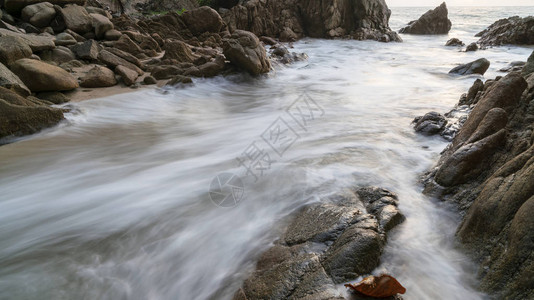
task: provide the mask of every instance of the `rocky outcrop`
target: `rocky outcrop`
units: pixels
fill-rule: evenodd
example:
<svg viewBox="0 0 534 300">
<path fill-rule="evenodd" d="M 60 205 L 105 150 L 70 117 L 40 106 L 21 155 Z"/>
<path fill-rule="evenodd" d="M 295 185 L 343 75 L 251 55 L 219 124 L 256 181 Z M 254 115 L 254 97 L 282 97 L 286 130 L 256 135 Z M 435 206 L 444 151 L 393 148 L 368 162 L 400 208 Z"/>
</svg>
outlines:
<svg viewBox="0 0 534 300">
<path fill-rule="evenodd" d="M 12 64 L 12 70 L 26 85 L 32 92 L 57 91 L 65 91 L 74 89 L 79 86 L 77 81 L 71 74 L 60 68 L 41 61 L 30 59 L 21 59 Z"/>
<path fill-rule="evenodd" d="M 490 63 L 487 59 L 483 58 L 474 61 L 466 64 L 460 65 L 450 70 L 449 73 L 452 74 L 464 75 L 477 74 L 484 75 L 485 73 L 488 69 L 490 65 Z"/>
<path fill-rule="evenodd" d="M 223 46 L 223 53 L 229 61 L 237 67 L 246 71 L 253 75 L 257 75 L 269 72 L 270 68 L 270 63 L 266 55 L 266 51 L 258 39 L 253 33 L 241 30 L 235 30 L 231 37 L 225 40 Z"/>
<path fill-rule="evenodd" d="M 369 39 L 384 41 L 401 41 L 397 34 L 390 29 L 388 24 L 391 13 L 384 0 L 354 0 L 314 1 L 288 0 L 266 1 L 250 0 L 233 7 L 222 15 L 232 32 L 237 29 L 250 31 L 259 36 L 265 36 L 276 37 L 283 41 L 295 40 L 306 36 L 320 38 L 334 38 L 347 37 L 360 40 Z"/>
<path fill-rule="evenodd" d="M 452 26 L 451 22 L 448 18 L 448 11 L 445 1 L 440 6 L 423 14 L 418 20 L 411 21 L 406 27 L 403 28 L 398 32 L 408 34 L 447 34 L 450 30 Z"/>
<path fill-rule="evenodd" d="M 517 16 L 506 19 L 501 19 L 496 22 L 483 31 L 475 35 L 480 38 L 478 42 L 481 45 L 486 46 L 490 46 L 492 45 L 497 46 L 509 44 L 522 45 L 534 45 L 534 17 L 531 16 L 523 18 Z"/>
<path fill-rule="evenodd" d="M 524 77 L 518 72 L 513 72 L 504 77 L 484 83 L 476 82 L 464 99 L 471 101 L 473 109 L 462 128 L 444 152 L 436 168 L 430 172 L 425 180 L 426 191 L 458 205 L 464 217 L 457 233 L 460 240 L 480 264 L 479 274 L 482 288 L 498 299 L 528 299 L 534 292 L 534 258 L 532 254 L 534 250 L 533 235 L 534 193 L 534 82 L 531 75 Z M 475 94 L 475 101 L 469 100 Z"/>
<path fill-rule="evenodd" d="M 32 54 L 32 49 L 28 45 L 22 38 L 14 36 L 2 36 L 0 39 L 0 63 L 8 66 L 15 62 L 16 60 L 30 57 Z"/>
<path fill-rule="evenodd" d="M 235 293 L 234 300 L 253 299 L 344 299 L 337 289 L 336 284 L 356 279 L 360 275 L 368 274 L 379 265 L 382 251 L 386 242 L 386 233 L 405 219 L 397 208 L 398 200 L 396 195 L 384 189 L 373 187 L 368 187 L 352 191 L 348 190 L 337 194 L 324 201 L 303 207 L 291 216 L 288 224 L 276 244 L 262 254 L 257 262 L 256 269 L 244 282 L 241 288 Z"/>
<path fill-rule="evenodd" d="M 19 77 L 12 72 L 4 65 L 0 62 L 0 87 L 6 88 L 14 91 L 20 95 L 25 96 L 29 96 L 31 93 L 27 86 L 21 81 Z"/>
<path fill-rule="evenodd" d="M 17 14 L 24 8 L 31 5 L 43 2 L 42 0 L 3 0 L 4 6 L 6 11 L 13 14 Z M 86 0 L 48 0 L 47 2 L 52 3 L 50 4 L 62 6 L 69 4 L 75 4 L 83 6 L 86 2 Z"/>
</svg>

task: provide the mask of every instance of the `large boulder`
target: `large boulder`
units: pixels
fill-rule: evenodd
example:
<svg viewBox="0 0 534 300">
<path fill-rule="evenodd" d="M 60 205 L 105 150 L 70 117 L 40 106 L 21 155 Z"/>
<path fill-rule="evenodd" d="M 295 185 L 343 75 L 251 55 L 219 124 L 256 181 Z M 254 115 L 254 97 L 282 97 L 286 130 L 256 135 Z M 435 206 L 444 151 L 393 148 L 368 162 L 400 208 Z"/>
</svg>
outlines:
<svg viewBox="0 0 534 300">
<path fill-rule="evenodd" d="M 224 26 L 224 23 L 220 15 L 213 9 L 207 6 L 203 6 L 193 10 L 187 11 L 182 14 L 182 18 L 190 31 L 194 34 L 200 34 L 206 32 L 219 33 Z"/>
<path fill-rule="evenodd" d="M 25 41 L 18 37 L 14 36 L 0 36 L 0 63 L 4 64 L 9 66 L 17 60 L 19 59 L 26 58 L 30 57 L 32 55 L 32 51 Z"/>
<path fill-rule="evenodd" d="M 43 61 L 50 62 L 56 65 L 60 65 L 64 63 L 77 59 L 76 58 L 74 54 L 70 49 L 63 46 L 59 46 L 55 48 L 56 49 L 43 51 L 39 53 L 39 56 Z"/>
<path fill-rule="evenodd" d="M 452 26 L 451 22 L 448 18 L 448 11 L 445 1 L 440 6 L 423 14 L 418 20 L 411 21 L 406 27 L 403 28 L 398 32 L 408 34 L 447 34 L 450 30 Z"/>
<path fill-rule="evenodd" d="M 96 66 L 89 70 L 89 72 L 81 79 L 80 86 L 82 87 L 89 88 L 93 88 L 108 87 L 116 85 L 117 83 L 114 72 L 108 68 L 101 66 Z"/>
<path fill-rule="evenodd" d="M 23 96 L 27 96 L 31 94 L 31 93 L 27 86 L 21 81 L 19 77 L 14 74 L 14 73 L 1 63 L 0 64 L 0 86 L 14 91 Z"/>
<path fill-rule="evenodd" d="M 496 46 L 509 44 L 524 45 L 534 45 L 534 16 L 531 16 L 523 18 L 517 16 L 506 19 L 501 19 L 496 22 L 483 31 L 475 35 L 480 38 L 478 42 L 481 46 L 496 45 Z"/>
<path fill-rule="evenodd" d="M 168 40 L 164 46 L 165 53 L 163 57 L 164 60 L 169 59 L 175 60 L 179 62 L 188 62 L 192 63 L 196 58 L 193 54 L 189 46 L 185 43 L 181 41 L 177 40 Z"/>
<path fill-rule="evenodd" d="M 12 70 L 26 85 L 32 92 L 53 91 L 65 91 L 74 89 L 79 86 L 77 81 L 71 74 L 60 68 L 41 61 L 26 58 L 16 61 L 12 66 Z"/>
<path fill-rule="evenodd" d="M 4 0 L 4 7 L 6 11 L 12 14 L 17 14 L 27 6 L 43 2 L 42 0 Z M 83 6 L 86 2 L 86 0 L 48 0 L 47 2 L 52 3 L 50 4 L 62 6 L 68 4 L 75 4 Z"/>
<path fill-rule="evenodd" d="M 10 36 L 13 37 L 18 37 L 22 39 L 31 49 L 31 50 L 35 52 L 39 51 L 48 50 L 55 48 L 55 36 L 41 36 L 26 34 L 15 32 L 5 29 L 0 28 L 0 37 Z"/>
<path fill-rule="evenodd" d="M 93 27 L 93 19 L 86 10 L 83 6 L 74 4 L 70 5 L 66 5 L 64 8 L 60 9 L 60 13 L 64 21 L 67 28 L 73 31 L 82 35 L 91 31 Z"/>
<path fill-rule="evenodd" d="M 451 74 L 465 75 L 476 74 L 484 75 L 485 73 L 488 69 L 490 65 L 490 63 L 487 59 L 483 58 L 482 58 L 475 61 L 455 67 L 448 72 Z"/>
<path fill-rule="evenodd" d="M 122 80 L 123 81 L 125 85 L 130 86 L 134 84 L 139 76 L 137 72 L 126 67 L 121 65 L 120 65 L 115 68 L 115 73 L 116 73 L 121 76 Z"/>
<path fill-rule="evenodd" d="M 97 39 L 102 39 L 105 37 L 105 33 L 110 30 L 111 30 L 115 27 L 114 26 L 110 19 L 107 18 L 107 17 L 100 14 L 89 14 L 92 18 L 92 22 L 93 26 Z"/>
<path fill-rule="evenodd" d="M 47 27 L 56 16 L 56 12 L 53 5 L 49 2 L 43 2 L 27 6 L 22 10 L 21 16 L 23 20 L 37 27 L 42 28 Z"/>
<path fill-rule="evenodd" d="M 257 36 L 250 32 L 241 30 L 236 30 L 229 39 L 224 40 L 223 47 L 223 52 L 226 58 L 235 66 L 248 72 L 253 75 L 257 75 L 269 72 L 271 66 L 266 54 L 266 50 L 260 42 Z"/>
</svg>

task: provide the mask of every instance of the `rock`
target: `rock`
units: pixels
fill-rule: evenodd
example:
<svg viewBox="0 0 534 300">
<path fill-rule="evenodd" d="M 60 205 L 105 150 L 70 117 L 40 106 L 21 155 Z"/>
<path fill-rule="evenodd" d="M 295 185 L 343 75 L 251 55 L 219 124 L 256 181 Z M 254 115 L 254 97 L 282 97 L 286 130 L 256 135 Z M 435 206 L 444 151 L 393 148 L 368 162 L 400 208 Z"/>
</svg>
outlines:
<svg viewBox="0 0 534 300">
<path fill-rule="evenodd" d="M 534 17 L 532 16 L 521 18 L 517 16 L 506 19 L 501 19 L 496 22 L 475 36 L 480 37 L 478 43 L 483 46 L 489 46 L 491 45 L 496 46 L 509 44 L 522 45 L 534 45 Z"/>
<path fill-rule="evenodd" d="M 529 57 L 526 64 L 525 65 L 522 70 L 522 74 L 525 78 L 526 77 L 531 74 L 534 73 L 534 50 L 531 55 Z"/>
<path fill-rule="evenodd" d="M 4 29 L 0 29 L 0 37 L 4 37 L 8 36 L 21 38 L 31 49 L 31 50 L 35 52 L 39 51 L 48 50 L 55 48 L 55 37 L 43 36 L 39 36 L 19 33 Z"/>
<path fill-rule="evenodd" d="M 4 0 L 4 7 L 6 11 L 12 14 L 17 14 L 27 6 L 43 2 L 42 0 Z M 50 4 L 56 5 L 63 6 L 67 4 L 73 4 L 84 5 L 87 0 L 48 0 L 47 2 L 52 3 Z"/>
<path fill-rule="evenodd" d="M 418 20 L 412 21 L 405 27 L 398 32 L 408 34 L 447 34 L 450 30 L 452 26 L 451 22 L 448 18 L 448 11 L 445 1 L 440 6 L 423 14 Z"/>
<path fill-rule="evenodd" d="M 163 65 L 155 67 L 152 71 L 151 74 L 154 78 L 158 80 L 169 79 L 177 75 L 182 75 L 180 74 L 184 73 L 184 69 L 179 67 L 180 66 L 172 65 Z"/>
<path fill-rule="evenodd" d="M 70 101 L 70 99 L 62 93 L 58 92 L 42 92 L 44 93 L 40 93 L 36 96 L 40 99 L 45 100 L 54 104 L 62 104 Z"/>
<path fill-rule="evenodd" d="M 463 46 L 465 45 L 462 41 L 457 38 L 452 38 L 450 39 L 446 42 L 445 46 Z"/>
<path fill-rule="evenodd" d="M 42 28 L 47 27 L 56 16 L 56 12 L 53 5 L 47 1 L 27 6 L 22 10 L 21 17 L 23 20 L 37 27 Z"/>
<path fill-rule="evenodd" d="M 484 84 L 481 79 L 477 79 L 474 83 L 472 87 L 471 87 L 466 95 L 465 101 L 460 101 L 461 106 L 462 105 L 470 105 L 475 103 L 476 95 L 477 97 L 478 93 L 483 91 L 484 89 Z"/>
<path fill-rule="evenodd" d="M 187 11 L 182 14 L 182 18 L 186 25 L 193 34 L 196 35 L 206 32 L 219 33 L 224 26 L 224 23 L 220 15 L 213 9 L 207 6 L 202 6 L 202 7 Z"/>
<path fill-rule="evenodd" d="M 106 17 L 102 15 L 98 14 L 89 14 L 92 18 L 92 23 L 96 36 L 97 39 L 102 39 L 105 37 L 105 33 L 110 30 L 114 29 L 114 26 L 112 22 Z"/>
<path fill-rule="evenodd" d="M 12 65 L 12 70 L 26 85 L 32 92 L 57 91 L 65 91 L 74 89 L 78 87 L 78 82 L 73 76 L 64 70 L 58 67 L 39 61 L 25 58 L 17 61 Z"/>
<path fill-rule="evenodd" d="M 66 28 L 65 33 L 70 35 L 78 42 L 84 42 L 88 39 L 86 39 L 82 36 L 75 32 L 69 29 L 67 29 Z"/>
<path fill-rule="evenodd" d="M 25 33 L 30 34 L 37 34 L 35 35 L 41 34 L 41 30 L 38 28 L 29 23 L 23 22 L 21 22 L 16 24 L 18 28 L 24 31 Z"/>
<path fill-rule="evenodd" d="M 139 76 L 139 74 L 135 71 L 128 68 L 120 65 L 115 68 L 115 73 L 116 73 L 121 76 L 122 79 L 125 84 L 125 85 L 130 86 L 134 84 Z"/>
<path fill-rule="evenodd" d="M 134 56 L 131 54 L 115 48 L 113 48 L 107 47 L 103 49 L 135 65 L 140 68 L 144 68 L 144 66 L 142 62 Z"/>
<path fill-rule="evenodd" d="M 176 40 L 171 40 L 166 42 L 164 47 L 165 53 L 163 57 L 164 60 L 169 59 L 173 59 L 179 62 L 192 62 L 197 58 L 193 54 L 191 50 L 186 43 Z"/>
<path fill-rule="evenodd" d="M 233 65 L 248 72 L 253 75 L 257 75 L 269 72 L 271 66 L 266 54 L 265 48 L 261 44 L 256 36 L 251 32 L 240 30 L 236 30 L 229 39 L 226 39 L 223 44 L 223 52 L 226 57 Z"/>
<path fill-rule="evenodd" d="M 122 35 L 122 34 L 120 31 L 113 29 L 106 31 L 104 35 L 104 38 L 109 41 L 114 41 L 119 40 Z"/>
<path fill-rule="evenodd" d="M 174 86 L 180 84 L 192 84 L 193 82 L 191 78 L 186 76 L 180 75 L 175 75 L 172 79 L 167 82 L 166 85 Z"/>
<path fill-rule="evenodd" d="M 526 63 L 521 61 L 514 61 L 510 63 L 505 67 L 500 69 L 499 72 L 518 72 L 522 71 Z"/>
<path fill-rule="evenodd" d="M 468 52 L 473 51 L 477 51 L 479 48 L 477 44 L 476 43 L 472 43 L 467 46 L 465 51 Z"/>
<path fill-rule="evenodd" d="M 134 64 L 129 62 L 124 59 L 117 56 L 106 50 L 102 50 L 98 55 L 98 59 L 103 63 L 109 67 L 114 69 L 118 66 L 121 65 L 126 67 L 137 72 L 140 76 L 144 73 L 141 69 Z"/>
<path fill-rule="evenodd" d="M 27 58 L 32 55 L 32 51 L 25 41 L 18 37 L 14 36 L 0 36 L 0 63 L 9 66 L 17 60 L 23 58 Z"/>
<path fill-rule="evenodd" d="M 164 12 L 176 11 L 179 10 L 184 9 L 187 11 L 193 10 L 199 7 L 199 2 L 196 0 L 149 0 L 142 2 L 140 2 L 135 5 L 137 9 L 141 11 Z"/>
<path fill-rule="evenodd" d="M 99 53 L 99 47 L 97 42 L 93 40 L 87 40 L 87 41 L 79 43 L 70 47 L 71 50 L 75 53 L 78 58 L 91 61 L 95 61 L 98 59 Z"/>
<path fill-rule="evenodd" d="M 448 122 L 444 116 L 436 112 L 430 112 L 421 117 L 419 117 L 414 120 L 415 124 L 415 131 L 421 133 L 425 135 L 431 135 L 440 134 L 446 126 Z"/>
<path fill-rule="evenodd" d="M 52 62 L 57 65 L 71 61 L 75 59 L 77 59 L 76 58 L 73 52 L 68 48 L 61 46 L 60 46 L 52 50 L 41 51 L 40 56 L 41 60 L 48 62 Z"/>
<path fill-rule="evenodd" d="M 141 58 L 140 55 L 144 55 L 144 51 L 140 48 L 138 44 L 133 41 L 128 35 L 123 34 L 114 44 L 114 47 L 123 51 L 130 53 L 139 58 Z"/>
<path fill-rule="evenodd" d="M 77 40 L 71 35 L 67 33 L 63 32 L 59 34 L 56 37 L 55 45 L 58 46 L 66 46 L 75 45 L 77 42 Z"/>
<path fill-rule="evenodd" d="M 25 96 L 29 96 L 31 93 L 27 86 L 21 81 L 19 77 L 12 72 L 4 65 L 0 62 L 0 87 L 12 90 L 20 95 Z"/>
<path fill-rule="evenodd" d="M 59 11 L 64 21 L 67 28 L 73 31 L 82 35 L 89 32 L 93 30 L 93 19 L 85 9 L 85 7 L 74 4 L 69 4 L 64 7 Z"/>
<path fill-rule="evenodd" d="M 153 77 L 151 76 L 147 76 L 143 79 L 143 83 L 146 85 L 150 85 L 157 84 L 157 80 Z"/>
<path fill-rule="evenodd" d="M 91 68 L 87 74 L 81 79 L 80 86 L 87 88 L 93 88 L 108 87 L 116 85 L 117 83 L 114 72 L 106 67 L 100 66 L 96 66 Z"/>
<path fill-rule="evenodd" d="M 85 6 L 86 11 L 90 14 L 99 14 L 109 19 L 112 19 L 112 15 L 106 10 L 105 9 L 91 6 Z"/>
<path fill-rule="evenodd" d="M 478 74 L 482 75 L 486 72 L 490 65 L 490 63 L 487 59 L 483 58 L 474 61 L 467 64 L 461 65 L 454 68 L 449 71 L 449 74 L 467 75 L 474 74 Z"/>
</svg>

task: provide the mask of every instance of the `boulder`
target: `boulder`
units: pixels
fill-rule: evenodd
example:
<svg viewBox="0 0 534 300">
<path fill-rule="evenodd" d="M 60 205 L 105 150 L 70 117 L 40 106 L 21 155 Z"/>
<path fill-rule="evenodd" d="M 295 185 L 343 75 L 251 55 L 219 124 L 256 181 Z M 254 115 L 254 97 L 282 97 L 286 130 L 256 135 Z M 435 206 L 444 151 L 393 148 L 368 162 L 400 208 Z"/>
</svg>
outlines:
<svg viewBox="0 0 534 300">
<path fill-rule="evenodd" d="M 96 66 L 89 70 L 89 72 L 81 79 L 80 86 L 82 87 L 89 88 L 93 88 L 108 87 L 116 85 L 117 83 L 114 72 L 108 68 L 101 66 Z"/>
<path fill-rule="evenodd" d="M 51 62 L 57 65 L 71 61 L 75 59 L 77 59 L 76 58 L 73 52 L 68 48 L 61 46 L 58 47 L 52 50 L 48 50 L 40 52 L 39 55 L 42 61 Z"/>
<path fill-rule="evenodd" d="M 531 55 L 529 57 L 526 64 L 525 65 L 522 70 L 522 74 L 525 78 L 526 77 L 531 74 L 534 73 L 534 50 Z"/>
<path fill-rule="evenodd" d="M 440 6 L 423 14 L 418 20 L 411 21 L 406 27 L 403 28 L 398 32 L 408 34 L 447 34 L 450 30 L 452 26 L 451 22 L 448 18 L 448 11 L 445 1 Z"/>
<path fill-rule="evenodd" d="M 56 36 L 56 40 L 55 41 L 56 46 L 66 46 L 75 45 L 77 42 L 77 40 L 71 35 L 67 33 L 63 32 Z"/>
<path fill-rule="evenodd" d="M 42 0 L 4 0 L 4 7 L 9 13 L 13 14 L 17 14 L 27 6 L 43 2 Z M 62 6 L 69 4 L 75 4 L 83 6 L 86 2 L 86 0 L 48 0 L 47 2 L 52 3 L 50 4 Z"/>
<path fill-rule="evenodd" d="M 19 33 L 4 29 L 0 29 L 0 37 L 4 37 L 8 36 L 13 37 L 18 37 L 22 39 L 31 49 L 31 50 L 35 52 L 39 51 L 48 50 L 55 48 L 55 37 L 51 36 L 39 36 Z"/>
<path fill-rule="evenodd" d="M 166 85 L 171 86 L 173 86 L 181 84 L 192 84 L 193 82 L 191 78 L 187 76 L 180 75 L 176 75 L 170 79 L 166 84 Z"/>
<path fill-rule="evenodd" d="M 450 39 L 446 42 L 445 46 L 463 46 L 465 45 L 462 41 L 457 38 L 452 38 Z"/>
<path fill-rule="evenodd" d="M 120 31 L 113 29 L 106 31 L 104 35 L 104 38 L 109 41 L 114 41 L 119 40 L 122 35 L 122 34 Z"/>
<path fill-rule="evenodd" d="M 415 131 L 421 133 L 425 135 L 431 135 L 440 134 L 448 123 L 447 119 L 442 115 L 436 112 L 429 112 L 423 116 L 419 117 L 414 120 L 415 124 Z"/>
<path fill-rule="evenodd" d="M 97 42 L 93 40 L 87 40 L 87 41 L 79 43 L 76 44 L 70 47 L 70 48 L 75 54 L 78 58 L 91 61 L 95 61 L 98 59 L 99 51 L 99 46 Z"/>
<path fill-rule="evenodd" d="M 60 92 L 42 92 L 37 95 L 38 98 L 52 103 L 55 104 L 62 104 L 70 101 L 70 99 L 62 93 Z"/>
<path fill-rule="evenodd" d="M 53 5 L 49 2 L 43 2 L 27 6 L 22 10 L 21 17 L 23 20 L 37 27 L 42 28 L 47 27 L 56 16 L 56 12 Z"/>
<path fill-rule="evenodd" d="M 25 96 L 29 96 L 31 93 L 27 86 L 23 83 L 17 75 L 16 75 L 4 65 L 0 62 L 0 87 L 6 88 L 14 91 L 20 95 Z"/>
<path fill-rule="evenodd" d="M 121 76 L 122 79 L 125 85 L 130 86 L 134 84 L 139 76 L 137 72 L 126 67 L 121 65 L 120 65 L 115 68 L 115 73 Z"/>
<path fill-rule="evenodd" d="M 235 66 L 248 72 L 253 75 L 257 75 L 269 72 L 271 67 L 265 49 L 257 37 L 251 32 L 240 30 L 236 30 L 229 39 L 224 40 L 223 47 L 223 52 L 226 58 Z"/>
<path fill-rule="evenodd" d="M 60 13 L 64 21 L 67 28 L 75 32 L 80 34 L 84 34 L 92 31 L 93 27 L 93 19 L 85 9 L 85 7 L 74 4 L 70 4 L 60 9 Z"/>
<path fill-rule="evenodd" d="M 146 85 L 150 85 L 157 84 L 157 80 L 153 77 L 151 76 L 147 76 L 143 79 L 143 83 Z"/>
<path fill-rule="evenodd" d="M 12 70 L 26 85 L 32 92 L 57 91 L 65 91 L 74 89 L 78 87 L 78 82 L 73 76 L 61 68 L 39 61 L 25 58 L 17 61 L 12 65 Z"/>
<path fill-rule="evenodd" d="M 177 40 L 170 40 L 165 43 L 164 47 L 165 53 L 163 57 L 164 60 L 169 59 L 173 59 L 179 62 L 193 62 L 197 57 L 193 55 L 192 51 L 187 44 L 181 41 Z"/>
<path fill-rule="evenodd" d="M 451 74 L 465 75 L 476 74 L 484 75 L 484 74 L 488 69 L 490 65 L 490 63 L 487 59 L 483 58 L 482 58 L 475 61 L 455 67 L 448 72 Z"/>
<path fill-rule="evenodd" d="M 140 76 L 144 73 L 141 69 L 134 64 L 122 58 L 121 58 L 114 54 L 106 50 L 102 50 L 99 54 L 98 57 L 99 61 L 103 63 L 114 70 L 116 67 L 121 65 L 126 67 L 137 72 Z"/>
<path fill-rule="evenodd" d="M 99 14 L 109 19 L 112 19 L 112 15 L 106 10 L 102 8 L 91 6 L 85 6 L 86 11 L 90 14 Z"/>
<path fill-rule="evenodd" d="M 61 109 L 52 108 L 43 106 L 30 107 L 11 104 L 2 99 L 2 95 L 0 95 L 0 139 L 8 137 L 25 135 L 35 133 L 45 128 L 55 125 L 64 119 L 63 113 Z"/>
<path fill-rule="evenodd" d="M 31 49 L 24 40 L 18 37 L 14 36 L 0 36 L 0 63 L 8 66 L 15 62 L 16 60 L 29 57 L 33 54 Z"/>
<path fill-rule="evenodd" d="M 202 7 L 187 11 L 182 14 L 182 18 L 185 23 L 187 27 L 194 35 L 198 35 L 205 32 L 217 33 L 221 31 L 224 26 L 224 23 L 220 15 L 213 9 L 207 6 L 202 6 Z"/>
<path fill-rule="evenodd" d="M 140 68 L 144 68 L 144 66 L 142 62 L 134 56 L 132 54 L 128 53 L 116 48 L 107 47 L 103 49 L 135 65 Z"/>
<path fill-rule="evenodd" d="M 128 35 L 124 34 L 115 42 L 114 43 L 114 48 L 130 53 L 139 58 L 141 58 L 144 54 L 145 56 L 143 49 L 141 49 L 139 45 L 132 40 Z"/>
<path fill-rule="evenodd" d="M 78 42 L 84 42 L 88 39 L 86 39 L 82 36 L 75 32 L 69 29 L 67 29 L 66 28 L 65 33 L 70 35 Z"/>
<path fill-rule="evenodd" d="M 496 46 L 509 44 L 522 45 L 534 45 L 534 16 L 531 16 L 523 18 L 517 16 L 499 20 L 475 36 L 480 37 L 478 43 L 483 46 L 489 46 L 491 45 Z"/>
<path fill-rule="evenodd" d="M 465 50 L 466 52 L 477 51 L 479 48 L 477 44 L 473 42 L 474 43 L 469 44 L 466 48 Z"/>
<path fill-rule="evenodd" d="M 105 33 L 110 30 L 111 30 L 115 27 L 114 26 L 110 19 L 100 14 L 89 14 L 92 18 L 92 22 L 93 26 L 96 36 L 97 39 L 102 39 L 105 37 Z"/>
</svg>

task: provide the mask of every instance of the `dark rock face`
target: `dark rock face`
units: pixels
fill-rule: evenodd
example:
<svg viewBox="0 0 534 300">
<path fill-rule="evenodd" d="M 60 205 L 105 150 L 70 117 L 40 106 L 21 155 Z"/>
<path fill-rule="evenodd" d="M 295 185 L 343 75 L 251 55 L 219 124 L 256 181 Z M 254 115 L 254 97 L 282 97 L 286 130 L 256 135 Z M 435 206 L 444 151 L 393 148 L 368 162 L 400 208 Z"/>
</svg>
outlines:
<svg viewBox="0 0 534 300">
<path fill-rule="evenodd" d="M 264 1 L 250 0 L 233 7 L 222 15 L 231 30 L 240 29 L 250 31 L 259 36 L 265 36 L 276 37 L 283 41 L 295 40 L 306 36 L 320 38 L 350 37 L 358 40 L 371 39 L 382 41 L 401 41 L 397 34 L 390 29 L 388 24 L 391 13 L 384 0 L 346 0 L 324 1 L 294 0 Z"/>
<path fill-rule="evenodd" d="M 479 44 L 485 46 L 494 45 L 496 46 L 509 44 L 524 45 L 534 45 L 534 17 L 532 16 L 521 18 L 517 16 L 506 19 L 501 19 L 496 22 L 475 36 L 480 37 Z"/>
<path fill-rule="evenodd" d="M 224 26 L 224 23 L 220 15 L 216 11 L 209 7 L 203 5 L 203 7 L 183 13 L 182 17 L 185 23 L 190 30 L 194 34 L 200 34 L 206 32 L 219 33 Z"/>
<path fill-rule="evenodd" d="M 397 208 L 398 200 L 396 195 L 384 189 L 373 187 L 367 187 L 354 191 L 347 190 L 333 196 L 327 201 L 303 207 L 292 216 L 281 238 L 259 258 L 255 272 L 249 276 L 234 296 L 234 300 L 243 299 L 344 299 L 337 290 L 335 284 L 352 280 L 363 274 L 367 274 L 379 265 L 381 254 L 386 241 L 386 232 L 402 222 L 404 218 Z"/>
<path fill-rule="evenodd" d="M 480 263 L 481 287 L 498 299 L 528 299 L 534 292 L 534 259 L 532 255 L 534 248 L 533 238 L 534 226 L 533 218 L 534 210 L 534 112 L 532 104 L 534 100 L 534 85 L 529 85 L 519 72 L 512 72 L 506 76 L 485 83 L 477 82 L 470 90 L 471 97 L 476 92 L 478 100 L 467 120 L 452 142 L 444 152 L 435 170 L 431 172 L 425 182 L 427 192 L 436 192 L 445 200 L 458 204 L 464 217 L 457 233 L 460 240 Z"/>
<path fill-rule="evenodd" d="M 450 30 L 452 26 L 451 22 L 448 18 L 448 11 L 445 1 L 440 6 L 423 14 L 418 20 L 411 21 L 406 27 L 403 28 L 398 32 L 408 34 L 447 34 Z"/>
<path fill-rule="evenodd" d="M 465 51 L 468 52 L 473 51 L 477 51 L 479 48 L 477 44 L 473 42 L 474 43 L 472 43 L 467 46 Z"/>
<path fill-rule="evenodd" d="M 415 125 L 414 127 L 416 132 L 419 132 L 425 135 L 431 135 L 440 134 L 443 130 L 447 124 L 447 119 L 442 115 L 436 112 L 430 112 L 421 117 L 417 117 L 414 121 Z"/>
<path fill-rule="evenodd" d="M 478 74 L 482 75 L 486 72 L 490 65 L 490 63 L 487 59 L 483 58 L 474 61 L 467 64 L 461 65 L 454 68 L 449 71 L 450 74 L 467 75 L 474 74 Z"/>
<path fill-rule="evenodd" d="M 0 39 L 0 63 L 8 66 L 15 62 L 16 60 L 30 57 L 32 54 L 32 50 L 23 39 L 15 36 L 2 36 Z"/>
<path fill-rule="evenodd" d="M 449 39 L 446 43 L 445 46 L 463 46 L 465 45 L 462 41 L 457 38 L 451 38 L 453 39 Z"/>
</svg>

